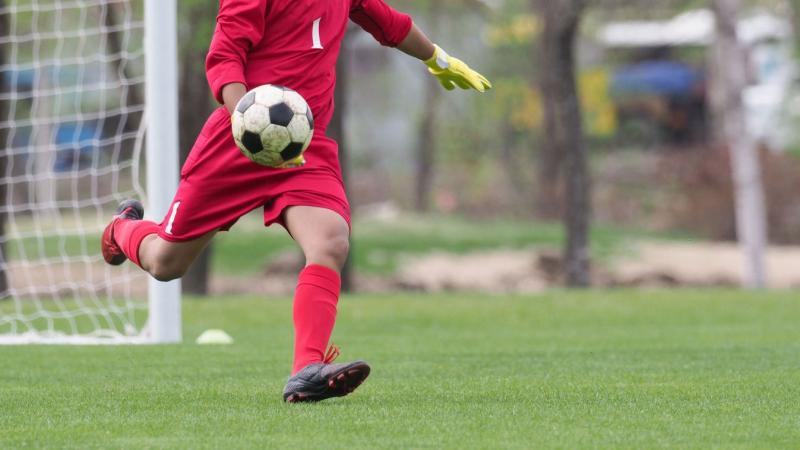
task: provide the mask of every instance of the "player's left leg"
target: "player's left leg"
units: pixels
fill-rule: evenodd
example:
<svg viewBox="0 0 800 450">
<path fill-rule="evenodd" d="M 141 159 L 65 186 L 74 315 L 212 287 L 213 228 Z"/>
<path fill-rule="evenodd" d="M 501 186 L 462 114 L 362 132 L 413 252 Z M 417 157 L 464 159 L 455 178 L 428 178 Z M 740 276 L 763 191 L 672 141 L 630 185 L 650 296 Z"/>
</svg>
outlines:
<svg viewBox="0 0 800 450">
<path fill-rule="evenodd" d="M 349 225 L 341 215 L 328 209 L 308 206 L 291 206 L 284 211 L 284 221 L 287 229 L 303 250 L 306 258 L 306 266 L 300 274 L 294 301 L 293 313 L 295 328 L 295 353 L 292 375 L 284 391 L 284 400 L 289 402 L 316 401 L 332 397 L 347 395 L 360 385 L 369 374 L 370 368 L 364 361 L 358 361 L 347 364 L 330 364 L 338 354 L 338 348 L 325 353 L 335 323 L 340 287 L 340 272 L 348 255 L 349 245 Z"/>
</svg>

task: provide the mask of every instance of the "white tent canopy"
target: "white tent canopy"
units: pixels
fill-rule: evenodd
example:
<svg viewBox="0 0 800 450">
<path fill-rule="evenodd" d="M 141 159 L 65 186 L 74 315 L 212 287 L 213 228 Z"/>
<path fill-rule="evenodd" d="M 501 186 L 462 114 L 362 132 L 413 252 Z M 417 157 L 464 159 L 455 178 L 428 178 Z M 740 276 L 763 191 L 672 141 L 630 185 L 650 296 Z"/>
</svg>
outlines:
<svg viewBox="0 0 800 450">
<path fill-rule="evenodd" d="M 706 46 L 712 43 L 714 35 L 715 21 L 713 12 L 707 9 L 699 9 L 684 13 L 665 21 L 634 21 L 610 23 L 601 29 L 598 37 L 601 43 L 610 48 L 657 47 L 670 46 Z M 776 39 L 781 40 L 791 37 L 792 33 L 791 23 L 786 20 L 767 13 L 760 13 L 739 21 L 738 33 L 743 43 L 752 44 L 765 40 Z"/>
</svg>

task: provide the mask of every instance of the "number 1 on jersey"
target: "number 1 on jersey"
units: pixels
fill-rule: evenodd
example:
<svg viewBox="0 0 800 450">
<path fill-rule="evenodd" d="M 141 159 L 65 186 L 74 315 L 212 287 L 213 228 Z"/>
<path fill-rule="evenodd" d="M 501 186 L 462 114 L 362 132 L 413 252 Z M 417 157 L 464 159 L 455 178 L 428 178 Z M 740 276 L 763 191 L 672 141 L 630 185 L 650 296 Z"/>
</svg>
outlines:
<svg viewBox="0 0 800 450">
<path fill-rule="evenodd" d="M 320 28 L 321 18 L 317 18 L 313 23 L 312 38 L 313 42 L 312 49 L 323 49 L 321 41 L 320 32 Z"/>
</svg>

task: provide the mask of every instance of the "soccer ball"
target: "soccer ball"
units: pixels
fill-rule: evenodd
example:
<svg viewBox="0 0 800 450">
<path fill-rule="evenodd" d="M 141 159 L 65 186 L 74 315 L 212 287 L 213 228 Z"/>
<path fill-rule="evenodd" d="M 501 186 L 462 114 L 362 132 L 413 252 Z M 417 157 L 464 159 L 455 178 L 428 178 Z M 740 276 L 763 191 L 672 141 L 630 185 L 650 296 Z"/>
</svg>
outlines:
<svg viewBox="0 0 800 450">
<path fill-rule="evenodd" d="M 238 103 L 232 116 L 232 129 L 235 142 L 245 156 L 256 163 L 271 167 L 278 167 L 301 156 L 311 143 L 314 125 L 312 113 L 305 99 L 297 92 L 289 88 L 268 84 L 256 88 L 248 92 Z"/>
</svg>

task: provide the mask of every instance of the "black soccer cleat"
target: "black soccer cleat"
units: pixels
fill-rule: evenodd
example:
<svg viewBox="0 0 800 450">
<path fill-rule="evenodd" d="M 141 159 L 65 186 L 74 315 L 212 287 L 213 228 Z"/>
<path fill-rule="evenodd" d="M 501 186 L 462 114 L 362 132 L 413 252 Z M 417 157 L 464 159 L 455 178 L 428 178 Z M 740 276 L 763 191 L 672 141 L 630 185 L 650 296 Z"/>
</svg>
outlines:
<svg viewBox="0 0 800 450">
<path fill-rule="evenodd" d="M 109 265 L 121 265 L 127 258 L 114 239 L 113 232 L 113 227 L 118 220 L 142 220 L 144 216 L 143 206 L 138 200 L 126 200 L 121 203 L 117 209 L 116 214 L 104 231 L 101 240 L 101 248 L 104 259 Z"/>
<path fill-rule="evenodd" d="M 370 366 L 364 361 L 357 361 L 345 364 L 331 364 L 332 358 L 328 356 L 323 362 L 310 364 L 289 379 L 283 393 L 283 400 L 288 403 L 315 402 L 330 398 L 344 396 L 353 392 L 370 375 Z M 334 347 L 327 354 L 338 355 L 338 350 Z"/>
</svg>

